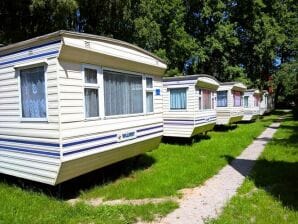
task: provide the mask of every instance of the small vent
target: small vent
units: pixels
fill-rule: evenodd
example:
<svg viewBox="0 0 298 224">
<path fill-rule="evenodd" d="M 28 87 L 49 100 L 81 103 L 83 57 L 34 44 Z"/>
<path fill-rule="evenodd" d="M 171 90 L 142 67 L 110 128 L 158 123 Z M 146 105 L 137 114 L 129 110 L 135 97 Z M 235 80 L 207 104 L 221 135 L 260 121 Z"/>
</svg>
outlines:
<svg viewBox="0 0 298 224">
<path fill-rule="evenodd" d="M 86 48 L 90 48 L 90 42 L 89 41 L 85 41 L 85 46 Z"/>
</svg>

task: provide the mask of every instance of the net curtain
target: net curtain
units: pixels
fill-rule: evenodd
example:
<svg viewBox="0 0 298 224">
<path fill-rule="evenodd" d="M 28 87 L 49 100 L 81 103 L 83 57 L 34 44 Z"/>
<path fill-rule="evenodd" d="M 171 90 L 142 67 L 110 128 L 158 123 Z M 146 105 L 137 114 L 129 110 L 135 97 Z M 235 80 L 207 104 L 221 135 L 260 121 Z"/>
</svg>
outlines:
<svg viewBox="0 0 298 224">
<path fill-rule="evenodd" d="M 173 109 L 186 109 L 186 88 L 180 88 L 178 89 L 171 89 L 170 92 L 170 108 Z"/>
<path fill-rule="evenodd" d="M 39 67 L 26 69 L 20 71 L 21 89 L 22 114 L 23 117 L 28 118 L 42 118 L 46 117 L 46 109 L 45 90 L 44 67 L 43 66 Z"/>
<path fill-rule="evenodd" d="M 142 77 L 137 75 L 133 75 L 116 72 L 110 71 L 103 71 L 104 79 L 104 87 L 105 109 L 105 116 L 114 115 L 128 114 L 143 113 L 143 96 Z"/>
</svg>

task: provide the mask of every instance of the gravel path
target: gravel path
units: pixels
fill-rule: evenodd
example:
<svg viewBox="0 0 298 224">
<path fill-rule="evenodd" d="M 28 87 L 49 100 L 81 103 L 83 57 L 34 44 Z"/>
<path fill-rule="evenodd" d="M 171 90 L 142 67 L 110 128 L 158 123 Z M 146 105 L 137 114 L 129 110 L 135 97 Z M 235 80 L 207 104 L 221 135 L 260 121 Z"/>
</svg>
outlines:
<svg viewBox="0 0 298 224">
<path fill-rule="evenodd" d="M 279 127 L 280 123 L 277 122 L 272 124 L 250 145 L 242 152 L 242 154 L 235 159 L 228 165 L 223 168 L 219 173 L 208 180 L 202 186 L 190 189 L 183 190 L 184 194 L 179 204 L 180 207 L 160 220 L 154 222 L 155 224 L 200 224 L 209 219 L 215 218 L 219 215 L 226 204 L 237 192 L 238 187 L 240 187 L 244 180 L 251 170 L 255 162 L 262 152 L 265 146 Z"/>
</svg>

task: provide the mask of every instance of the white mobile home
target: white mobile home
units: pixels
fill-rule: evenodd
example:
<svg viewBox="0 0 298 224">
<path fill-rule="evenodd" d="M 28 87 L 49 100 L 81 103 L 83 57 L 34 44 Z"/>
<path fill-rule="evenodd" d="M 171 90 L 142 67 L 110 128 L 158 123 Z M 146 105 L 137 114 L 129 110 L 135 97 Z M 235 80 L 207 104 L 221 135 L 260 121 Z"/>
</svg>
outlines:
<svg viewBox="0 0 298 224">
<path fill-rule="evenodd" d="M 242 120 L 244 114 L 243 105 L 242 99 L 244 91 L 246 90 L 246 86 L 241 83 L 237 82 L 224 82 L 226 83 L 221 83 L 217 91 L 217 107 L 216 109 L 217 113 L 217 117 L 216 124 L 219 125 L 226 125 L 237 122 Z"/>
<path fill-rule="evenodd" d="M 260 114 L 260 96 L 261 94 L 259 90 L 251 89 L 250 90 L 246 90 L 244 93 L 243 99 L 244 115 L 242 120 L 245 121 L 250 121 L 255 120 L 257 119 L 259 114 Z"/>
<path fill-rule="evenodd" d="M 273 103 L 274 98 L 273 94 L 269 94 L 268 91 L 264 90 L 263 92 L 262 90 L 262 93 L 260 105 L 260 115 L 263 115 L 271 112 L 274 108 L 274 101 Z"/>
<path fill-rule="evenodd" d="M 212 130 L 216 121 L 216 91 L 219 86 L 218 82 L 214 77 L 207 75 L 202 74 L 198 75 L 194 75 L 166 78 L 163 79 L 163 107 L 164 129 L 164 136 L 173 137 L 184 137 L 188 138 L 197 134 Z"/>
<path fill-rule="evenodd" d="M 162 100 L 161 92 L 162 84 L 162 76 L 167 66 L 163 61 L 146 51 L 128 43 L 94 35 L 64 31 L 60 31 L 0 48 L 0 173 L 11 175 L 44 183 L 54 185 L 93 170 L 156 148 L 159 143 L 163 133 Z"/>
</svg>

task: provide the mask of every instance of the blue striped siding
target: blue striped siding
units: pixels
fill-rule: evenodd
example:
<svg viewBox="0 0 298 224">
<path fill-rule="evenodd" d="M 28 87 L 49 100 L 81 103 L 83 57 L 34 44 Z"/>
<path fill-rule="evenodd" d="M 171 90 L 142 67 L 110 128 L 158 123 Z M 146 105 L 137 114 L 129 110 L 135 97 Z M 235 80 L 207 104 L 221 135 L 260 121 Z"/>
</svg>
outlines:
<svg viewBox="0 0 298 224">
<path fill-rule="evenodd" d="M 35 154 L 49 156 L 60 157 L 60 153 L 58 152 L 49 151 L 45 150 L 38 150 L 30 148 L 22 147 L 10 146 L 4 145 L 0 145 L 0 150 L 11 151 L 15 151 Z M 6 139 L 0 138 L 0 141 L 5 142 L 16 143 L 20 143 L 33 145 L 44 146 L 48 146 L 52 147 L 59 148 L 59 144 L 55 143 L 41 142 L 34 141 L 18 140 Z M 98 141 L 117 137 L 117 134 L 112 134 L 110 135 L 104 136 L 91 139 L 87 139 L 73 142 L 69 143 L 63 144 L 64 147 L 68 147 L 96 141 Z M 111 142 L 97 145 L 68 152 L 63 153 L 63 155 L 69 155 L 78 153 L 90 150 L 97 148 L 101 148 L 110 145 L 116 144 L 122 142 L 115 141 Z M 137 132 L 143 132 L 148 130 L 152 130 L 163 127 L 163 125 L 160 125 L 151 127 L 148 128 L 138 129 Z M 160 133 L 163 131 L 161 130 L 159 131 L 152 132 L 137 136 L 137 138 L 141 138 L 147 136 L 155 134 Z"/>
<path fill-rule="evenodd" d="M 22 140 L 8 139 L 0 138 L 0 142 L 4 142 L 19 143 L 34 145 L 44 146 L 55 147 L 59 148 L 59 144 L 57 143 L 42 142 L 32 141 Z"/>
<path fill-rule="evenodd" d="M 62 42 L 60 40 L 58 41 L 54 41 L 36 46 L 28 48 L 4 55 L 0 56 L 0 68 L 5 68 L 10 66 L 14 66 L 16 64 L 20 62 L 36 59 L 40 59 L 57 56 L 59 53 L 59 49 L 60 45 L 57 44 Z M 30 50 L 34 50 L 32 49 L 37 49 L 40 51 L 34 52 L 33 51 L 33 55 L 28 55 Z M 42 48 L 46 46 L 50 46 L 52 48 L 50 49 L 44 49 Z M 16 54 L 21 53 L 20 56 Z M 10 55 L 14 55 L 11 58 Z"/>
<path fill-rule="evenodd" d="M 36 58 L 38 58 L 46 56 L 55 55 L 59 53 L 59 51 L 57 50 L 53 50 L 55 51 L 52 51 L 36 55 L 26 57 L 22 58 L 9 61 L 1 63 L 0 62 L 0 66 L 1 66 L 14 63 L 17 62 L 28 60 Z"/>
<path fill-rule="evenodd" d="M 58 152 L 54 152 L 43 150 L 38 150 L 26 148 L 22 148 L 9 146 L 0 145 L 0 150 L 11 151 L 23 152 L 28 153 L 43 155 L 49 156 L 60 157 L 60 153 Z"/>
<path fill-rule="evenodd" d="M 79 144 L 92 142 L 105 139 L 113 138 L 117 137 L 117 134 L 113 134 L 111 135 L 105 136 L 89 139 L 83 140 L 69 143 L 63 144 L 63 147 L 67 147 L 77 145 Z"/>
<path fill-rule="evenodd" d="M 20 50 L 9 53 L 8 54 L 0 55 L 0 58 L 3 57 L 19 53 L 31 50 L 40 48 L 46 46 L 48 46 L 54 44 L 59 43 L 62 41 L 60 40 L 56 40 L 58 41 L 54 41 L 39 45 L 32 47 L 27 48 Z"/>
<path fill-rule="evenodd" d="M 164 119 L 165 122 L 163 123 L 166 125 L 175 125 L 179 126 L 190 125 L 188 126 L 194 125 L 210 122 L 214 121 L 216 120 L 216 116 L 211 117 L 203 118 L 191 120 L 181 119 Z M 189 123 L 186 123 L 187 122 Z"/>
<path fill-rule="evenodd" d="M 111 141 L 113 142 L 103 143 L 105 144 L 100 144 L 93 146 L 85 148 L 82 148 L 77 150 L 66 152 L 63 153 L 63 156 L 74 154 L 82 152 L 87 151 L 98 148 L 101 148 L 107 146 L 116 144 L 120 144 L 122 142 L 115 141 Z M 162 128 L 163 126 L 164 125 L 160 125 L 156 126 L 147 128 L 139 129 L 138 128 L 137 132 L 143 132 L 149 130 L 157 129 L 158 128 Z M 159 131 L 151 132 L 149 133 L 137 136 L 137 138 L 140 138 L 151 135 L 163 132 L 163 130 L 161 130 Z M 118 134 L 114 134 L 112 135 L 106 136 L 101 138 L 100 140 L 107 139 L 111 137 L 116 137 L 117 135 Z M 83 140 L 83 144 L 84 143 L 92 142 L 92 140 Z M 109 137 L 108 138 L 104 138 L 107 137 Z M 76 143 L 78 142 L 73 142 Z M 80 142 L 82 142 L 81 140 Z M 68 144 L 70 144 L 69 142 Z"/>
</svg>

